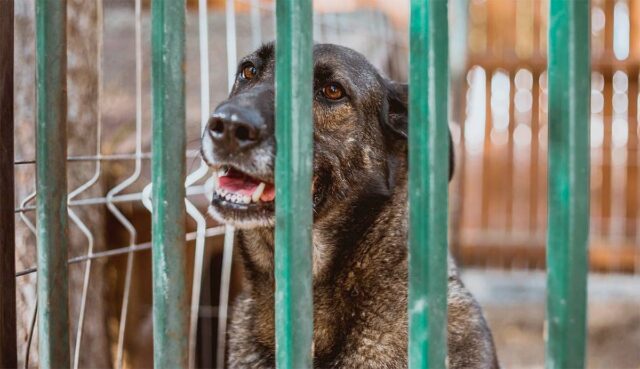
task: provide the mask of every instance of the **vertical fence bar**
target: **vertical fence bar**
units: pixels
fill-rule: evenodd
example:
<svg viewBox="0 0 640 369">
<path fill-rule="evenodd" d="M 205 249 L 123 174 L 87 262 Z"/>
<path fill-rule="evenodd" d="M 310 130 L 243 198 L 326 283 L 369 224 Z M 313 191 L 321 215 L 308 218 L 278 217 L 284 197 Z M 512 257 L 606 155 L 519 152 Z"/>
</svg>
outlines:
<svg viewBox="0 0 640 369">
<path fill-rule="evenodd" d="M 312 0 L 276 0 L 276 136 L 277 146 L 276 169 L 276 198 L 275 269 L 276 291 L 275 297 L 276 321 L 276 364 L 279 369 L 298 369 L 311 368 L 311 352 L 313 328 L 312 275 L 311 269 L 312 253 L 312 204 L 311 195 L 313 127 L 312 110 L 312 46 Z"/>
<path fill-rule="evenodd" d="M 66 120 L 67 99 L 66 90 L 66 0 L 37 0 L 36 5 L 36 82 L 37 118 L 36 137 L 37 242 L 38 276 L 37 281 L 39 349 L 40 367 L 45 368 L 66 368 L 70 367 L 68 299 L 68 271 L 67 266 L 68 248 L 67 191 L 66 166 L 67 149 Z"/>
<path fill-rule="evenodd" d="M 409 76 L 409 255 L 409 346 L 408 351 L 410 368 L 444 368 L 447 351 L 446 333 L 447 319 L 447 236 L 448 198 L 448 162 L 449 148 L 448 125 L 448 24 L 447 1 L 437 0 L 411 0 Z"/>
<path fill-rule="evenodd" d="M 590 55 L 589 0 L 552 0 L 550 4 L 549 53 L 548 65 L 549 85 L 548 113 L 549 125 L 549 149 L 547 263 L 548 267 L 547 288 L 547 309 L 546 368 L 583 368 L 585 363 L 586 332 L 586 291 L 588 266 L 587 262 L 589 223 L 589 174 L 590 68 Z"/>
<path fill-rule="evenodd" d="M 154 368 L 186 368 L 188 364 L 188 320 L 189 304 L 185 280 L 187 256 L 185 246 L 185 191 L 184 187 L 185 173 L 185 81 L 184 77 L 185 39 L 185 5 L 184 1 L 164 0 L 153 0 L 152 5 L 152 105 L 153 113 L 152 164 L 152 232 L 154 363 Z"/>
<path fill-rule="evenodd" d="M 0 203 L 0 368 L 17 368 L 16 323 L 15 257 L 14 170 L 14 150 L 13 141 L 14 121 L 13 108 L 14 32 L 14 17 L 13 0 L 0 1 L 0 47 L 3 51 L 0 55 L 0 192 L 2 196 Z"/>
</svg>

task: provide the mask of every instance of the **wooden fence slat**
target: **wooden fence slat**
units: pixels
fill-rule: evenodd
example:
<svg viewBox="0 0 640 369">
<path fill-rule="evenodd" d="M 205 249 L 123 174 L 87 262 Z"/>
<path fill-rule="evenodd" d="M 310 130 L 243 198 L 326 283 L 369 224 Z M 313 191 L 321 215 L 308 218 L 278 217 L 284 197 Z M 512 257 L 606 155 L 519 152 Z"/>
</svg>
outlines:
<svg viewBox="0 0 640 369">
<path fill-rule="evenodd" d="M 2 197 L 0 204 L 0 368 L 17 368 L 16 321 L 15 251 L 14 176 L 14 153 L 13 136 L 14 130 L 13 97 L 14 82 L 13 78 L 14 64 L 14 15 L 13 0 L 0 1 L 0 50 L 4 50 L 0 54 L 0 193 Z"/>
</svg>

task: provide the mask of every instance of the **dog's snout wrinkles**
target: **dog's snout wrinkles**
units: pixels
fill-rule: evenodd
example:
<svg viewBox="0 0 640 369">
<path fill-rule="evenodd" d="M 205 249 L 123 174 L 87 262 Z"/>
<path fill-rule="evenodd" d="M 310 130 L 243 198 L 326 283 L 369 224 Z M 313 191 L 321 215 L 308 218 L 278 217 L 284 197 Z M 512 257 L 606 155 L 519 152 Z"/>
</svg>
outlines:
<svg viewBox="0 0 640 369">
<path fill-rule="evenodd" d="M 261 137 L 261 131 L 264 125 L 263 120 L 258 113 L 244 108 L 240 108 L 233 105 L 223 105 L 216 110 L 210 119 L 208 125 L 209 133 L 216 144 L 231 151 L 246 149 L 251 147 L 258 143 Z"/>
</svg>

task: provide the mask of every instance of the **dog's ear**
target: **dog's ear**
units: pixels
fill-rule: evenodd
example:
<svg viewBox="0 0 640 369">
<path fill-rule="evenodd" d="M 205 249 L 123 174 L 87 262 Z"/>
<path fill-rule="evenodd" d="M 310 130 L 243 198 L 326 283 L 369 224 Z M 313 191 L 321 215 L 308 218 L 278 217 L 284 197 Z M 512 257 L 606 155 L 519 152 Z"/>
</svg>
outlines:
<svg viewBox="0 0 640 369">
<path fill-rule="evenodd" d="M 391 81 L 387 81 L 387 102 L 384 110 L 382 119 L 385 128 L 389 130 L 393 135 L 406 140 L 408 136 L 408 85 Z M 450 130 L 449 133 L 449 180 L 451 180 L 454 172 L 455 161 L 453 144 Z"/>
<path fill-rule="evenodd" d="M 389 129 L 390 133 L 402 139 L 406 139 L 408 134 L 408 85 L 391 81 L 387 81 L 387 101 L 384 105 L 382 121 L 385 129 Z"/>
</svg>

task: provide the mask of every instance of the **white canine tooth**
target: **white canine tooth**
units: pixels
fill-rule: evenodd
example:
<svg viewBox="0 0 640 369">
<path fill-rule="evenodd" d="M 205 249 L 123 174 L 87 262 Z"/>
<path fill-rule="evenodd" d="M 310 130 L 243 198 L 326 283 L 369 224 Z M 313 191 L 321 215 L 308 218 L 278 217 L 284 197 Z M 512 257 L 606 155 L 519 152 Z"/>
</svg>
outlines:
<svg viewBox="0 0 640 369">
<path fill-rule="evenodd" d="M 229 171 L 228 168 L 224 167 L 222 167 L 218 169 L 217 174 L 218 177 L 225 176 L 228 172 Z"/>
<path fill-rule="evenodd" d="M 251 201 L 252 200 L 251 197 L 244 195 L 246 196 L 242 196 L 241 201 L 241 202 L 245 204 L 249 204 Z"/>
<path fill-rule="evenodd" d="M 256 189 L 253 193 L 251 197 L 251 200 L 256 203 L 260 201 L 259 200 L 266 186 L 264 182 L 260 182 L 260 183 Z"/>
<path fill-rule="evenodd" d="M 227 201 L 231 201 L 232 197 L 232 194 L 227 194 L 226 193 L 225 198 Z"/>
</svg>

